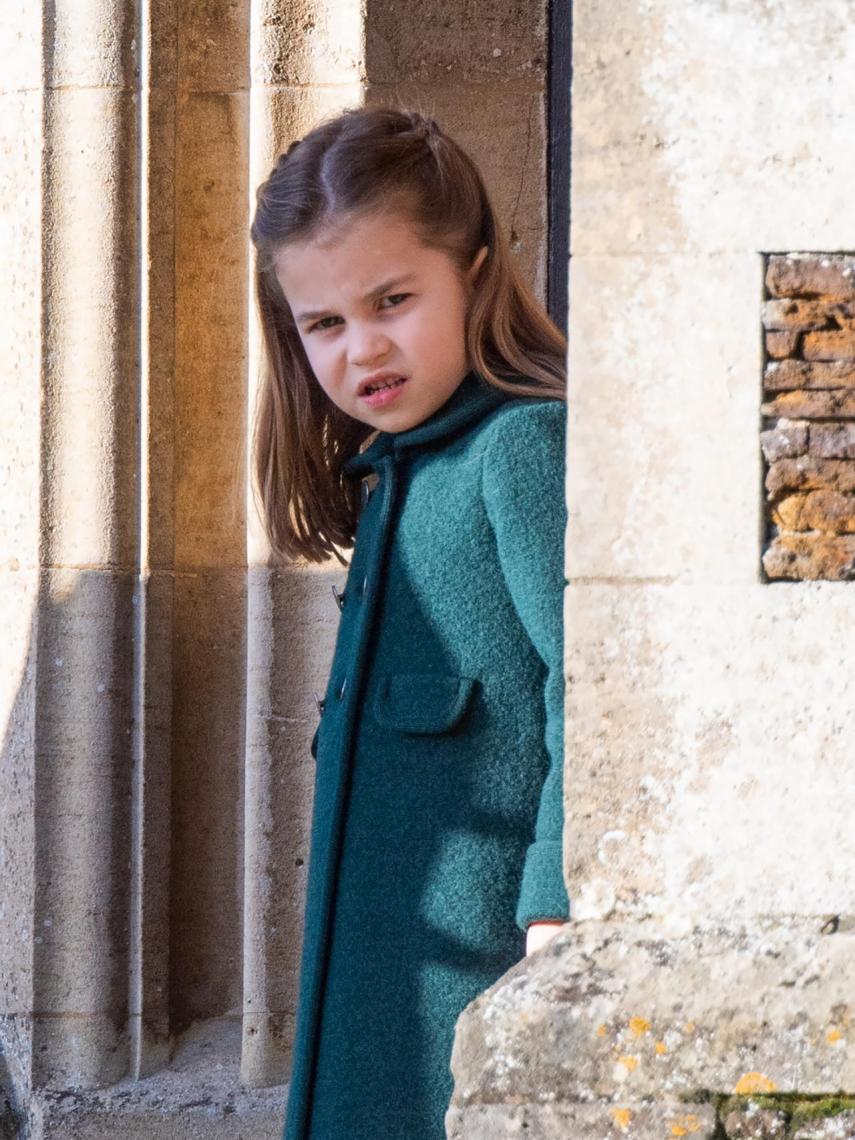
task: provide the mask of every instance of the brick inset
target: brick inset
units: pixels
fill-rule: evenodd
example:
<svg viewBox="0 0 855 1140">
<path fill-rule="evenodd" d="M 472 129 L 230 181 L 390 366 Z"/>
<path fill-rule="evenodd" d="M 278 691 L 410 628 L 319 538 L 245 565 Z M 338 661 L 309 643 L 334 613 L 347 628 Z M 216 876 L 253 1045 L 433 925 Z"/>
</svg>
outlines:
<svg viewBox="0 0 855 1140">
<path fill-rule="evenodd" d="M 767 294 L 763 307 L 766 355 L 761 443 L 766 463 L 768 542 L 763 555 L 763 567 L 769 579 L 812 579 L 855 580 L 855 254 L 796 254 L 767 256 L 765 280 Z"/>
</svg>

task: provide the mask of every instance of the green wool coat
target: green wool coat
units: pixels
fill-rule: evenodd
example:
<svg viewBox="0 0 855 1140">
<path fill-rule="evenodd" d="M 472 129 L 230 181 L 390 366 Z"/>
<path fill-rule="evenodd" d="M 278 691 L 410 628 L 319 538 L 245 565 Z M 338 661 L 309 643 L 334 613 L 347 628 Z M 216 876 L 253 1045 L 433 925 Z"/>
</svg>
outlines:
<svg viewBox="0 0 855 1140">
<path fill-rule="evenodd" d="M 443 406 L 412 430 L 378 434 L 365 451 L 349 460 L 344 471 L 367 480 L 345 586 L 338 635 L 318 728 L 312 746 L 316 767 L 304 932 L 293 1063 L 283 1140 L 441 1140 L 454 1081 L 449 1066 L 456 1019 L 466 1005 L 524 956 L 526 925 L 536 919 L 568 919 L 569 903 L 562 875 L 564 490 L 566 407 L 564 401 L 499 394 L 471 371 Z"/>
</svg>

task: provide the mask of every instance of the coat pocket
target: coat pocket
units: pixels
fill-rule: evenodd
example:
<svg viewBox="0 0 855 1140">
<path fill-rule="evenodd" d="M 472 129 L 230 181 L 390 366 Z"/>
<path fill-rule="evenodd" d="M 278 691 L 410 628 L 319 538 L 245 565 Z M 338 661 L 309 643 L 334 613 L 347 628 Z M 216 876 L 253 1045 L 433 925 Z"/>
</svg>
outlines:
<svg viewBox="0 0 855 1140">
<path fill-rule="evenodd" d="M 373 702 L 373 717 L 381 726 L 405 733 L 424 734 L 447 732 L 456 726 L 463 716 L 477 683 L 476 679 L 456 674 L 440 674 L 397 672 L 381 677 Z"/>
</svg>

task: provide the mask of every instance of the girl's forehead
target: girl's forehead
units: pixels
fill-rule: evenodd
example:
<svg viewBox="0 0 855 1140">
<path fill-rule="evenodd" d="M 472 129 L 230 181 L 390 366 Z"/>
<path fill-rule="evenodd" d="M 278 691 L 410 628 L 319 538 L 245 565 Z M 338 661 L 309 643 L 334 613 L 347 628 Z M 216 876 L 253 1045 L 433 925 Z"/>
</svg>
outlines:
<svg viewBox="0 0 855 1140">
<path fill-rule="evenodd" d="M 324 223 L 307 238 L 285 247 L 283 254 L 286 258 L 289 250 L 322 255 L 338 254 L 348 256 L 397 251 L 417 252 L 425 248 L 419 238 L 416 228 L 410 219 L 395 211 L 376 211 L 337 219 Z"/>
<path fill-rule="evenodd" d="M 437 251 L 423 244 L 409 221 L 397 215 L 378 215 L 326 226 L 306 240 L 289 243 L 281 248 L 274 259 L 276 274 L 286 294 L 309 292 L 314 293 L 331 288 L 357 291 L 374 289 L 382 278 L 436 270 Z"/>
</svg>

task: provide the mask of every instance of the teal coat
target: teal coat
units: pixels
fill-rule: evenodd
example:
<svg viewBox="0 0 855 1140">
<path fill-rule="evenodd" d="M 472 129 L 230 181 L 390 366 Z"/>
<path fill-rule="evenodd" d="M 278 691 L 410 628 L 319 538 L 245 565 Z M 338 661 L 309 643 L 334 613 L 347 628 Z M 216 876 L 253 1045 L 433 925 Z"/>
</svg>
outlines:
<svg viewBox="0 0 855 1140">
<path fill-rule="evenodd" d="M 566 403 L 549 398 L 507 397 L 470 372 L 446 403 L 418 426 L 400 433 L 379 433 L 367 449 L 347 462 L 346 474 L 363 477 L 364 499 L 345 585 L 338 635 L 320 721 L 312 746 L 316 767 L 304 934 L 293 1064 L 283 1140 L 441 1140 L 453 1083 L 449 1064 L 456 1020 L 465 1006 L 525 955 L 525 926 L 534 919 L 568 919 L 569 905 L 562 874 L 564 490 Z"/>
</svg>

